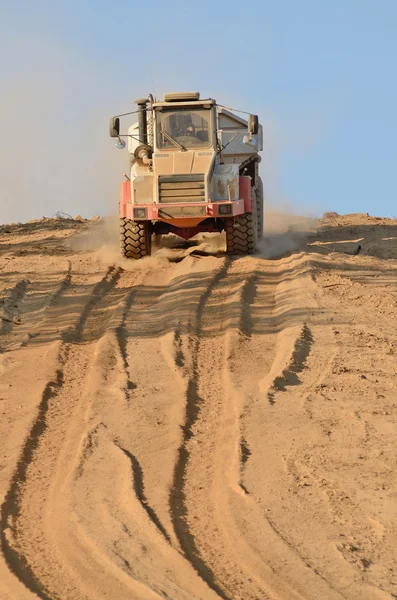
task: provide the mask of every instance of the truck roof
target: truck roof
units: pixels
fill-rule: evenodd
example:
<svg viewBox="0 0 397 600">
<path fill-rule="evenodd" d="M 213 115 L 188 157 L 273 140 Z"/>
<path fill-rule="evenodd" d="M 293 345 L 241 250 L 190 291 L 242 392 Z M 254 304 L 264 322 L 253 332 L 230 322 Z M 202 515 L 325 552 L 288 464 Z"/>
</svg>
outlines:
<svg viewBox="0 0 397 600">
<path fill-rule="evenodd" d="M 154 102 L 153 105 L 154 108 L 161 107 L 169 108 L 172 107 L 194 106 L 199 107 L 204 105 L 207 106 L 212 106 L 217 102 L 213 99 L 205 99 L 185 101 L 173 101 Z"/>
</svg>

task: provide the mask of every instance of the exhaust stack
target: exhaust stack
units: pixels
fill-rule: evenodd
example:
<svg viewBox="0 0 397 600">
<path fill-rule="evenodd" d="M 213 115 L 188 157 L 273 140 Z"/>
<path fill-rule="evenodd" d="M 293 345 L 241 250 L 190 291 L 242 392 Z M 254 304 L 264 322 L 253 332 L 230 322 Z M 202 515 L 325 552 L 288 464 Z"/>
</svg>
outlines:
<svg viewBox="0 0 397 600">
<path fill-rule="evenodd" d="M 134 101 L 138 106 L 138 116 L 139 136 L 139 141 L 143 144 L 147 144 L 147 115 L 146 111 L 148 100 L 147 98 L 141 98 Z"/>
</svg>

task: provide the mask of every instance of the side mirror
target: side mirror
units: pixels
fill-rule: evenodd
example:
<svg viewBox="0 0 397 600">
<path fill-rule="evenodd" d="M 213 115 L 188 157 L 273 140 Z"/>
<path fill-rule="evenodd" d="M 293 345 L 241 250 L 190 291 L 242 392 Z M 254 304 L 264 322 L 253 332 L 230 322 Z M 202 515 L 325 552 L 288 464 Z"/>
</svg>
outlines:
<svg viewBox="0 0 397 600">
<path fill-rule="evenodd" d="M 110 120 L 109 130 L 110 136 L 111 138 L 119 137 L 120 125 L 120 121 L 118 117 L 112 117 Z"/>
<path fill-rule="evenodd" d="M 250 135 L 254 135 L 258 134 L 259 128 L 259 120 L 257 115 L 251 114 L 250 114 L 248 118 L 248 131 Z"/>
</svg>

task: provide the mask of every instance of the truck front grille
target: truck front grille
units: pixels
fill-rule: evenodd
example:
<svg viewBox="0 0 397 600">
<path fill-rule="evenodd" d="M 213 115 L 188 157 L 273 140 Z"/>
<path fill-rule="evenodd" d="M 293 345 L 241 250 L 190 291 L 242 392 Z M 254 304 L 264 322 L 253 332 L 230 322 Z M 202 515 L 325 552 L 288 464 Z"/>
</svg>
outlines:
<svg viewBox="0 0 397 600">
<path fill-rule="evenodd" d="M 205 202 L 205 187 L 204 174 L 187 174 L 185 175 L 161 176 L 160 175 L 158 180 L 159 184 L 159 202 L 162 203 Z"/>
</svg>

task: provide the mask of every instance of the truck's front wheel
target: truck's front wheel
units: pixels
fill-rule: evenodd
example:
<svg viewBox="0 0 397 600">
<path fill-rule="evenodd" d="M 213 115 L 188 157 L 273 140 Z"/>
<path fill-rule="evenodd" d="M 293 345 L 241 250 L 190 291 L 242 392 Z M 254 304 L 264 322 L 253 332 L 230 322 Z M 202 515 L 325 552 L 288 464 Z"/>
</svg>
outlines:
<svg viewBox="0 0 397 600">
<path fill-rule="evenodd" d="M 151 235 L 149 231 L 149 222 L 135 222 L 126 218 L 120 218 L 120 242 L 121 252 L 126 258 L 137 259 L 150 255 L 151 251 Z"/>
<path fill-rule="evenodd" d="M 256 202 L 257 224 L 257 236 L 258 240 L 261 240 L 263 236 L 264 222 L 264 203 L 263 184 L 262 180 L 259 176 L 257 179 L 256 192 Z"/>
<path fill-rule="evenodd" d="M 228 254 L 236 255 L 253 254 L 256 249 L 257 231 L 256 214 L 246 213 L 231 219 L 227 219 L 225 228 L 226 234 L 226 248 Z"/>
</svg>

